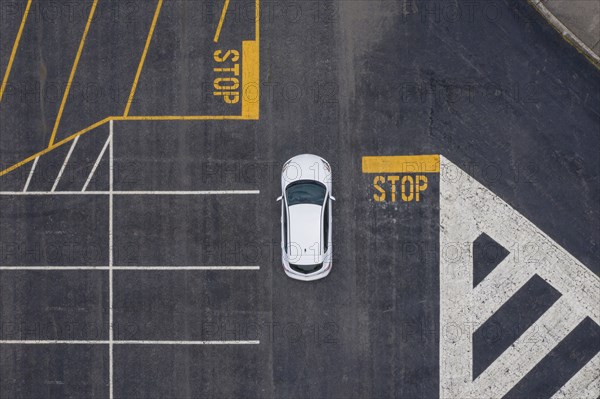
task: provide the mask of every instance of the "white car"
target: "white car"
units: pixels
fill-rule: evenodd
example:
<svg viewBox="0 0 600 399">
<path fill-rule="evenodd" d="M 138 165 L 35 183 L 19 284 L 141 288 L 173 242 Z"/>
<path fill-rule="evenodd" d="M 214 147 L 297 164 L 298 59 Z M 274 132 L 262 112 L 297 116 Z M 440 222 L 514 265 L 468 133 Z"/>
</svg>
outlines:
<svg viewBox="0 0 600 399">
<path fill-rule="evenodd" d="M 324 278 L 330 273 L 332 266 L 332 203 L 335 199 L 331 194 L 332 189 L 331 178 L 331 167 L 325 160 L 318 156 L 310 154 L 302 154 L 292 158 L 283 165 L 281 181 L 282 196 L 276 199 L 281 202 L 281 235 L 282 261 L 286 275 L 294 279 L 308 281 Z"/>
</svg>

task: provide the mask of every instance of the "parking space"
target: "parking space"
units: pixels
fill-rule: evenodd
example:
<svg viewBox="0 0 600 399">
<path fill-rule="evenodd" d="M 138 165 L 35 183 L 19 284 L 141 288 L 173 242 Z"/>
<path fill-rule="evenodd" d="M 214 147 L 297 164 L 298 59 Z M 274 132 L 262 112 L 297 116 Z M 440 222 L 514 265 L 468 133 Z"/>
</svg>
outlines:
<svg viewBox="0 0 600 399">
<path fill-rule="evenodd" d="M 0 232 L 2 236 L 1 266 L 100 266 L 108 264 L 108 256 L 106 248 L 108 247 L 108 197 L 66 196 L 57 197 L 38 195 L 19 196 L 1 195 Z"/>
<path fill-rule="evenodd" d="M 108 377 L 108 352 L 104 346 L 95 345 L 0 345 L 0 358 L 3 365 L 11 365 L 11 367 L 1 367 L 0 372 L 1 381 L 0 392 L 3 397 L 24 397 L 28 398 L 39 397 L 109 397 L 108 387 L 105 382 Z"/>
<path fill-rule="evenodd" d="M 2 287 L 2 306 L 0 313 L 2 340 L 71 340 L 88 341 L 108 339 L 108 312 L 105 305 L 108 301 L 108 275 L 100 271 L 54 271 L 10 270 L 0 272 L 0 283 Z"/>
<path fill-rule="evenodd" d="M 115 121 L 114 126 L 115 151 L 114 156 L 114 189 L 132 191 L 169 191 L 173 190 L 190 191 L 232 190 L 243 191 L 260 190 L 271 186 L 279 177 L 281 165 L 267 159 L 260 159 L 261 149 L 257 128 L 245 122 L 229 121 L 225 123 L 212 121 Z"/>
<path fill-rule="evenodd" d="M 255 271 L 189 271 L 183 272 L 163 271 L 120 271 L 115 274 L 114 324 L 127 327 L 116 335 L 117 339 L 128 339 L 158 341 L 162 340 L 185 341 L 255 341 L 266 337 L 270 320 L 268 291 L 260 274 Z"/>
<path fill-rule="evenodd" d="M 271 378 L 271 371 L 268 365 L 269 354 L 265 347 L 254 345 L 249 346 L 238 345 L 234 346 L 205 346 L 199 347 L 167 346 L 151 347 L 138 346 L 116 347 L 115 354 L 116 374 L 122 376 L 114 387 L 119 396 L 126 398 L 194 397 L 261 397 L 269 395 L 269 385 Z"/>
<path fill-rule="evenodd" d="M 115 218 L 114 230 L 115 248 L 115 265 L 129 265 L 133 264 L 150 266 L 155 265 L 190 266 L 197 265 L 226 264 L 236 266 L 252 266 L 264 264 L 266 249 L 261 247 L 262 241 L 258 237 L 251 241 L 255 231 L 259 197 L 255 195 L 219 197 L 201 195 L 155 196 L 125 196 L 116 198 L 114 206 Z"/>
</svg>

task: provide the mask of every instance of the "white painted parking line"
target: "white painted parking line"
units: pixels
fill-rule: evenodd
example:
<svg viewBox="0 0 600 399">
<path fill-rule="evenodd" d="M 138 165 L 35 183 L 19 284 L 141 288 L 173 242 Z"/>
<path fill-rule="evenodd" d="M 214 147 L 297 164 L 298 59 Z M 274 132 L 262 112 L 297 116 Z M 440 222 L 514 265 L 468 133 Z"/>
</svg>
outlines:
<svg viewBox="0 0 600 399">
<path fill-rule="evenodd" d="M 109 191 L 65 191 L 43 192 L 32 192 L 6 191 L 0 192 L 0 195 L 7 196 L 43 196 L 66 195 L 116 195 L 120 196 L 127 195 L 170 195 L 174 196 L 197 195 L 255 195 L 260 194 L 260 190 L 204 190 L 200 191 L 113 191 L 112 193 Z"/>
<path fill-rule="evenodd" d="M 55 191 L 62 176 L 75 147 L 80 137 L 81 136 L 77 136 L 73 141 L 73 142 L 70 148 L 58 174 L 56 178 L 52 187 L 51 192 Z"/>
<path fill-rule="evenodd" d="M 260 266 L 112 266 L 113 271 L 209 271 L 213 270 L 218 271 L 233 271 L 238 270 L 243 271 L 260 270 Z M 66 271 L 89 270 L 93 270 L 106 271 L 112 269 L 108 266 L 0 266 L 0 271 L 19 270 L 42 271 Z"/>
<path fill-rule="evenodd" d="M 216 340 L 202 341 L 188 341 L 156 340 L 72 340 L 0 340 L 0 344 L 7 345 L 110 345 L 111 343 L 115 345 L 256 345 L 260 344 L 260 340 L 234 340 L 220 341 Z"/>
<path fill-rule="evenodd" d="M 26 192 L 28 188 L 35 170 L 38 162 L 39 161 L 39 157 L 40 156 L 36 157 L 34 161 L 31 169 L 23 189 L 23 192 Z"/>
<path fill-rule="evenodd" d="M 201 271 L 204 270 L 224 270 L 222 271 L 231 270 L 259 270 L 261 266 L 113 266 L 113 270 L 145 270 L 154 271 L 152 270 L 161 271 L 174 271 L 197 270 Z"/>
<path fill-rule="evenodd" d="M 7 345 L 105 345 L 109 343 L 109 341 L 95 340 L 0 340 L 0 344 Z"/>
<path fill-rule="evenodd" d="M 161 271 L 176 271 L 197 270 L 201 271 L 206 270 L 224 270 L 222 271 L 231 270 L 259 270 L 261 266 L 113 266 L 113 270 L 143 270 L 154 271 L 152 270 Z"/>
<path fill-rule="evenodd" d="M 600 370 L 600 352 L 594 357 L 590 361 L 558 391 L 552 396 L 552 399 L 569 399 L 573 398 L 582 399 L 597 399 L 600 395 L 600 373 L 597 371 Z"/>
<path fill-rule="evenodd" d="M 81 191 L 85 192 L 91 180 L 92 179 L 99 164 L 104 155 L 109 144 L 111 139 L 110 135 L 106 141 L 101 151 L 94 164 L 92 169 L 89 174 L 83 187 Z"/>
<path fill-rule="evenodd" d="M 253 195 L 260 194 L 260 190 L 207 190 L 203 191 L 113 191 L 113 195 L 249 195 L 247 194 Z"/>
<path fill-rule="evenodd" d="M 600 278 L 509 205 L 447 159 L 440 156 L 440 326 L 440 397 L 466 399 L 501 398 L 508 392 L 586 317 L 590 317 L 596 324 L 600 324 Z M 484 371 L 473 382 L 473 332 L 487 320 L 532 277 L 537 274 L 561 294 L 561 298 Z M 511 253 L 473 289 L 473 243 L 483 232 Z M 577 380 L 567 383 L 579 385 L 570 391 L 581 389 Z M 600 376 L 600 369 L 595 369 L 595 378 Z"/>
<path fill-rule="evenodd" d="M 133 340 L 129 341 L 112 341 L 118 345 L 255 345 L 260 344 L 260 340 L 240 340 L 218 341 L 213 340 L 209 341 L 162 341 L 140 340 Z"/>
<path fill-rule="evenodd" d="M 113 228 L 114 213 L 113 200 L 114 172 L 114 162 L 113 164 L 114 155 L 113 120 L 110 120 L 109 125 L 109 136 L 108 138 L 110 142 L 109 149 L 109 221 L 108 242 L 109 264 L 109 321 L 109 398 L 113 399 L 114 376 L 114 367 L 113 344 L 114 339 L 113 326 L 113 267 L 114 263 Z"/>
</svg>

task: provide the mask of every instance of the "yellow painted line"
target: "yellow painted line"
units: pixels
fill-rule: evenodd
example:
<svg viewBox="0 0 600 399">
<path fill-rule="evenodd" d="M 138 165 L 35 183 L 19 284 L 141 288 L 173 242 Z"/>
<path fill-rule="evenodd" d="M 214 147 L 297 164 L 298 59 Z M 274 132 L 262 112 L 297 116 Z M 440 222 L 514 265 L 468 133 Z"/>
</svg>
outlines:
<svg viewBox="0 0 600 399">
<path fill-rule="evenodd" d="M 155 11 L 151 25 L 140 61 L 138 67 L 131 90 L 129 96 L 123 116 L 128 116 L 130 109 L 137 87 L 140 76 L 144 65 L 148 50 L 150 44 L 152 39 L 153 35 L 162 6 L 163 0 L 158 0 L 157 6 Z"/>
<path fill-rule="evenodd" d="M 130 116 L 112 117 L 113 120 L 118 121 L 160 121 L 203 120 L 239 120 L 244 118 L 239 115 L 186 115 L 182 116 L 168 115 L 156 115 L 154 116 Z"/>
<path fill-rule="evenodd" d="M 259 120 L 260 91 L 260 70 L 259 47 L 259 43 L 256 39 L 255 41 L 242 41 L 242 118 L 249 120 Z"/>
<path fill-rule="evenodd" d="M 255 41 L 243 41 L 242 66 L 242 119 L 249 120 L 259 120 L 260 116 L 260 14 L 260 0 L 255 0 Z"/>
<path fill-rule="evenodd" d="M 98 0 L 94 0 L 88 18 L 79 46 L 71 71 L 63 96 L 60 107 L 54 126 L 50 140 L 48 146 L 50 147 L 53 145 L 64 109 L 72 84 L 78 65 L 85 43 L 94 14 L 97 6 Z"/>
<path fill-rule="evenodd" d="M 3 96 L 10 74 L 12 67 L 19 45 L 22 34 L 31 6 L 32 0 L 28 0 L 16 38 L 12 49 L 7 68 L 4 75 L 0 89 L 0 103 L 2 100 Z"/>
<path fill-rule="evenodd" d="M 255 39 L 259 44 L 260 42 L 260 0 L 255 0 Z"/>
<path fill-rule="evenodd" d="M 366 156 L 362 158 L 362 172 L 365 173 L 440 173 L 440 159 L 439 155 L 412 155 L 410 156 Z"/>
<path fill-rule="evenodd" d="M 224 21 L 229 5 L 230 0 L 225 0 L 220 19 L 217 28 L 214 38 L 214 42 L 217 43 L 219 39 L 221 31 Z"/>
<path fill-rule="evenodd" d="M 11 166 L 1 171 L 0 172 L 0 177 L 28 163 L 32 161 L 36 158 L 45 154 L 73 140 L 77 137 L 82 135 L 98 127 L 107 122 L 112 118 L 108 117 L 75 133 L 60 141 L 50 146 Z"/>
</svg>

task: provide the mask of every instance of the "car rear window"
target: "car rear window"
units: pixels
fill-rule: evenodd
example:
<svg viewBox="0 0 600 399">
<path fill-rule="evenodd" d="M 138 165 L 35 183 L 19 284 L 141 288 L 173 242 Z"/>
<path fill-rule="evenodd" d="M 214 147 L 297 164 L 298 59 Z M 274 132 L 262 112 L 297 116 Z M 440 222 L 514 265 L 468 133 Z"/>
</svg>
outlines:
<svg viewBox="0 0 600 399">
<path fill-rule="evenodd" d="M 325 197 L 326 189 L 322 184 L 312 181 L 299 181 L 291 184 L 286 190 L 288 206 L 292 206 L 298 204 L 309 204 L 322 205 Z"/>
</svg>

